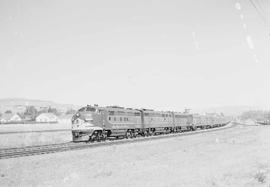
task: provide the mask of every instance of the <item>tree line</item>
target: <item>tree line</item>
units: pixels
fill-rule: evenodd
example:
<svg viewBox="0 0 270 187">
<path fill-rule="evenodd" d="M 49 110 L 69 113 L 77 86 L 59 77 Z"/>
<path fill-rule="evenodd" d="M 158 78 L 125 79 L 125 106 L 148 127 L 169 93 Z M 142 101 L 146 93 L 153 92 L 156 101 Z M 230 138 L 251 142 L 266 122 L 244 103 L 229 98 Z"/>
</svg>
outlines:
<svg viewBox="0 0 270 187">
<path fill-rule="evenodd" d="M 240 117 L 242 118 L 240 119 L 246 120 L 248 119 L 259 120 L 257 121 L 264 120 L 262 121 L 266 120 L 270 120 L 270 111 L 254 110 L 250 110 L 252 111 L 247 111 L 242 113 Z"/>
</svg>

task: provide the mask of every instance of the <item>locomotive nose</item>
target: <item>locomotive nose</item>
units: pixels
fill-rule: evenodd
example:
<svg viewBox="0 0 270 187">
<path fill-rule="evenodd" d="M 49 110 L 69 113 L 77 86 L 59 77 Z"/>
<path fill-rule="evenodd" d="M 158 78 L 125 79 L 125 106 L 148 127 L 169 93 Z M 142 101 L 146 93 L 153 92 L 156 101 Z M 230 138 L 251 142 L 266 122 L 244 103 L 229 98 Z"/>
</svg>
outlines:
<svg viewBox="0 0 270 187">
<path fill-rule="evenodd" d="M 72 130 L 85 130 L 94 126 L 94 122 L 93 117 L 91 114 L 81 114 L 79 113 L 75 115 L 72 120 Z"/>
<path fill-rule="evenodd" d="M 85 114 L 83 116 L 85 121 L 88 122 L 92 123 L 93 121 L 93 115 L 90 113 Z"/>
<path fill-rule="evenodd" d="M 93 121 L 93 115 L 90 113 L 83 113 L 85 114 L 81 113 L 78 113 L 74 115 L 72 119 L 72 123 L 78 123 L 79 120 L 80 122 L 80 120 L 85 122 L 89 122 L 92 123 Z"/>
</svg>

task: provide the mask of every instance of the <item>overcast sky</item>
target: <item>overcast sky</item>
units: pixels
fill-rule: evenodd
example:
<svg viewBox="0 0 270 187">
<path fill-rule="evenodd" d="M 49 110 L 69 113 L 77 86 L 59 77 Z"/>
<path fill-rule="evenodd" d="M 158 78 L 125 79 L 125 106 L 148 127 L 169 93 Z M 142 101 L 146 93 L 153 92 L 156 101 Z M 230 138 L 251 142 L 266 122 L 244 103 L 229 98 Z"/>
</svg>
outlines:
<svg viewBox="0 0 270 187">
<path fill-rule="evenodd" d="M 84 105 L 96 103 L 102 105 L 122 105 L 128 107 L 141 107 L 170 110 L 181 110 L 186 107 L 193 108 L 201 108 L 228 105 L 253 105 L 270 107 L 270 29 L 269 25 L 270 11 L 270 2 L 266 0 L 254 0 L 257 10 L 249 0 L 151 0 L 138 0 L 130 1 L 124 0 L 72 1 L 68 0 L 58 1 L 33 0 L 25 1 L 0 0 L 0 98 L 10 98 L 14 97 L 51 100 L 58 102 Z"/>
</svg>

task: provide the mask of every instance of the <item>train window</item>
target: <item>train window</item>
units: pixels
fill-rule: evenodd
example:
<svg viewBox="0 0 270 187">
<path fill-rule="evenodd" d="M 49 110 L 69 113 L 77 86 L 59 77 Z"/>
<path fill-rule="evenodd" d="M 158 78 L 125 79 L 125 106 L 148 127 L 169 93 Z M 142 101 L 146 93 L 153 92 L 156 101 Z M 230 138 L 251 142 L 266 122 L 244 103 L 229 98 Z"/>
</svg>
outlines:
<svg viewBox="0 0 270 187">
<path fill-rule="evenodd" d="M 109 122 L 111 119 L 111 117 L 109 117 Z"/>
<path fill-rule="evenodd" d="M 135 112 L 126 112 L 126 114 L 130 116 L 134 116 L 135 114 Z"/>
<path fill-rule="evenodd" d="M 117 115 L 124 115 L 126 113 L 123 111 L 115 111 L 114 114 Z"/>
<path fill-rule="evenodd" d="M 114 115 L 116 113 L 113 111 L 109 111 L 109 115 Z"/>
</svg>

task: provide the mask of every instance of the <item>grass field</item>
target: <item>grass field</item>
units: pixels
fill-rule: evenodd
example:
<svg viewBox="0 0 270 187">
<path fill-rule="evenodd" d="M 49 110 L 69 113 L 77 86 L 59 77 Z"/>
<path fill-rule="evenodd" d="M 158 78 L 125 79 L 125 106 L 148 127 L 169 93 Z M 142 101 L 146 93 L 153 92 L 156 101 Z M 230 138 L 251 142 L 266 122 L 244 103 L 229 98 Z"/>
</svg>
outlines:
<svg viewBox="0 0 270 187">
<path fill-rule="evenodd" d="M 270 140 L 269 136 L 270 132 L 270 126 L 237 126 L 237 127 L 226 130 L 188 136 L 142 142 L 95 148 L 44 155 L 26 157 L 4 160 L 0 160 L 0 186 L 97 186 L 101 187 L 112 186 L 123 186 L 166 187 L 175 186 L 208 187 L 269 187 L 270 183 Z"/>
<path fill-rule="evenodd" d="M 71 135 L 71 124 L 67 123 L 59 123 L 55 124 L 18 124 L 0 125 L 0 148 L 6 148 L 19 147 L 37 145 L 52 144 L 59 143 L 68 142 L 72 140 Z M 45 132 L 47 131 L 52 131 L 50 132 Z"/>
</svg>

